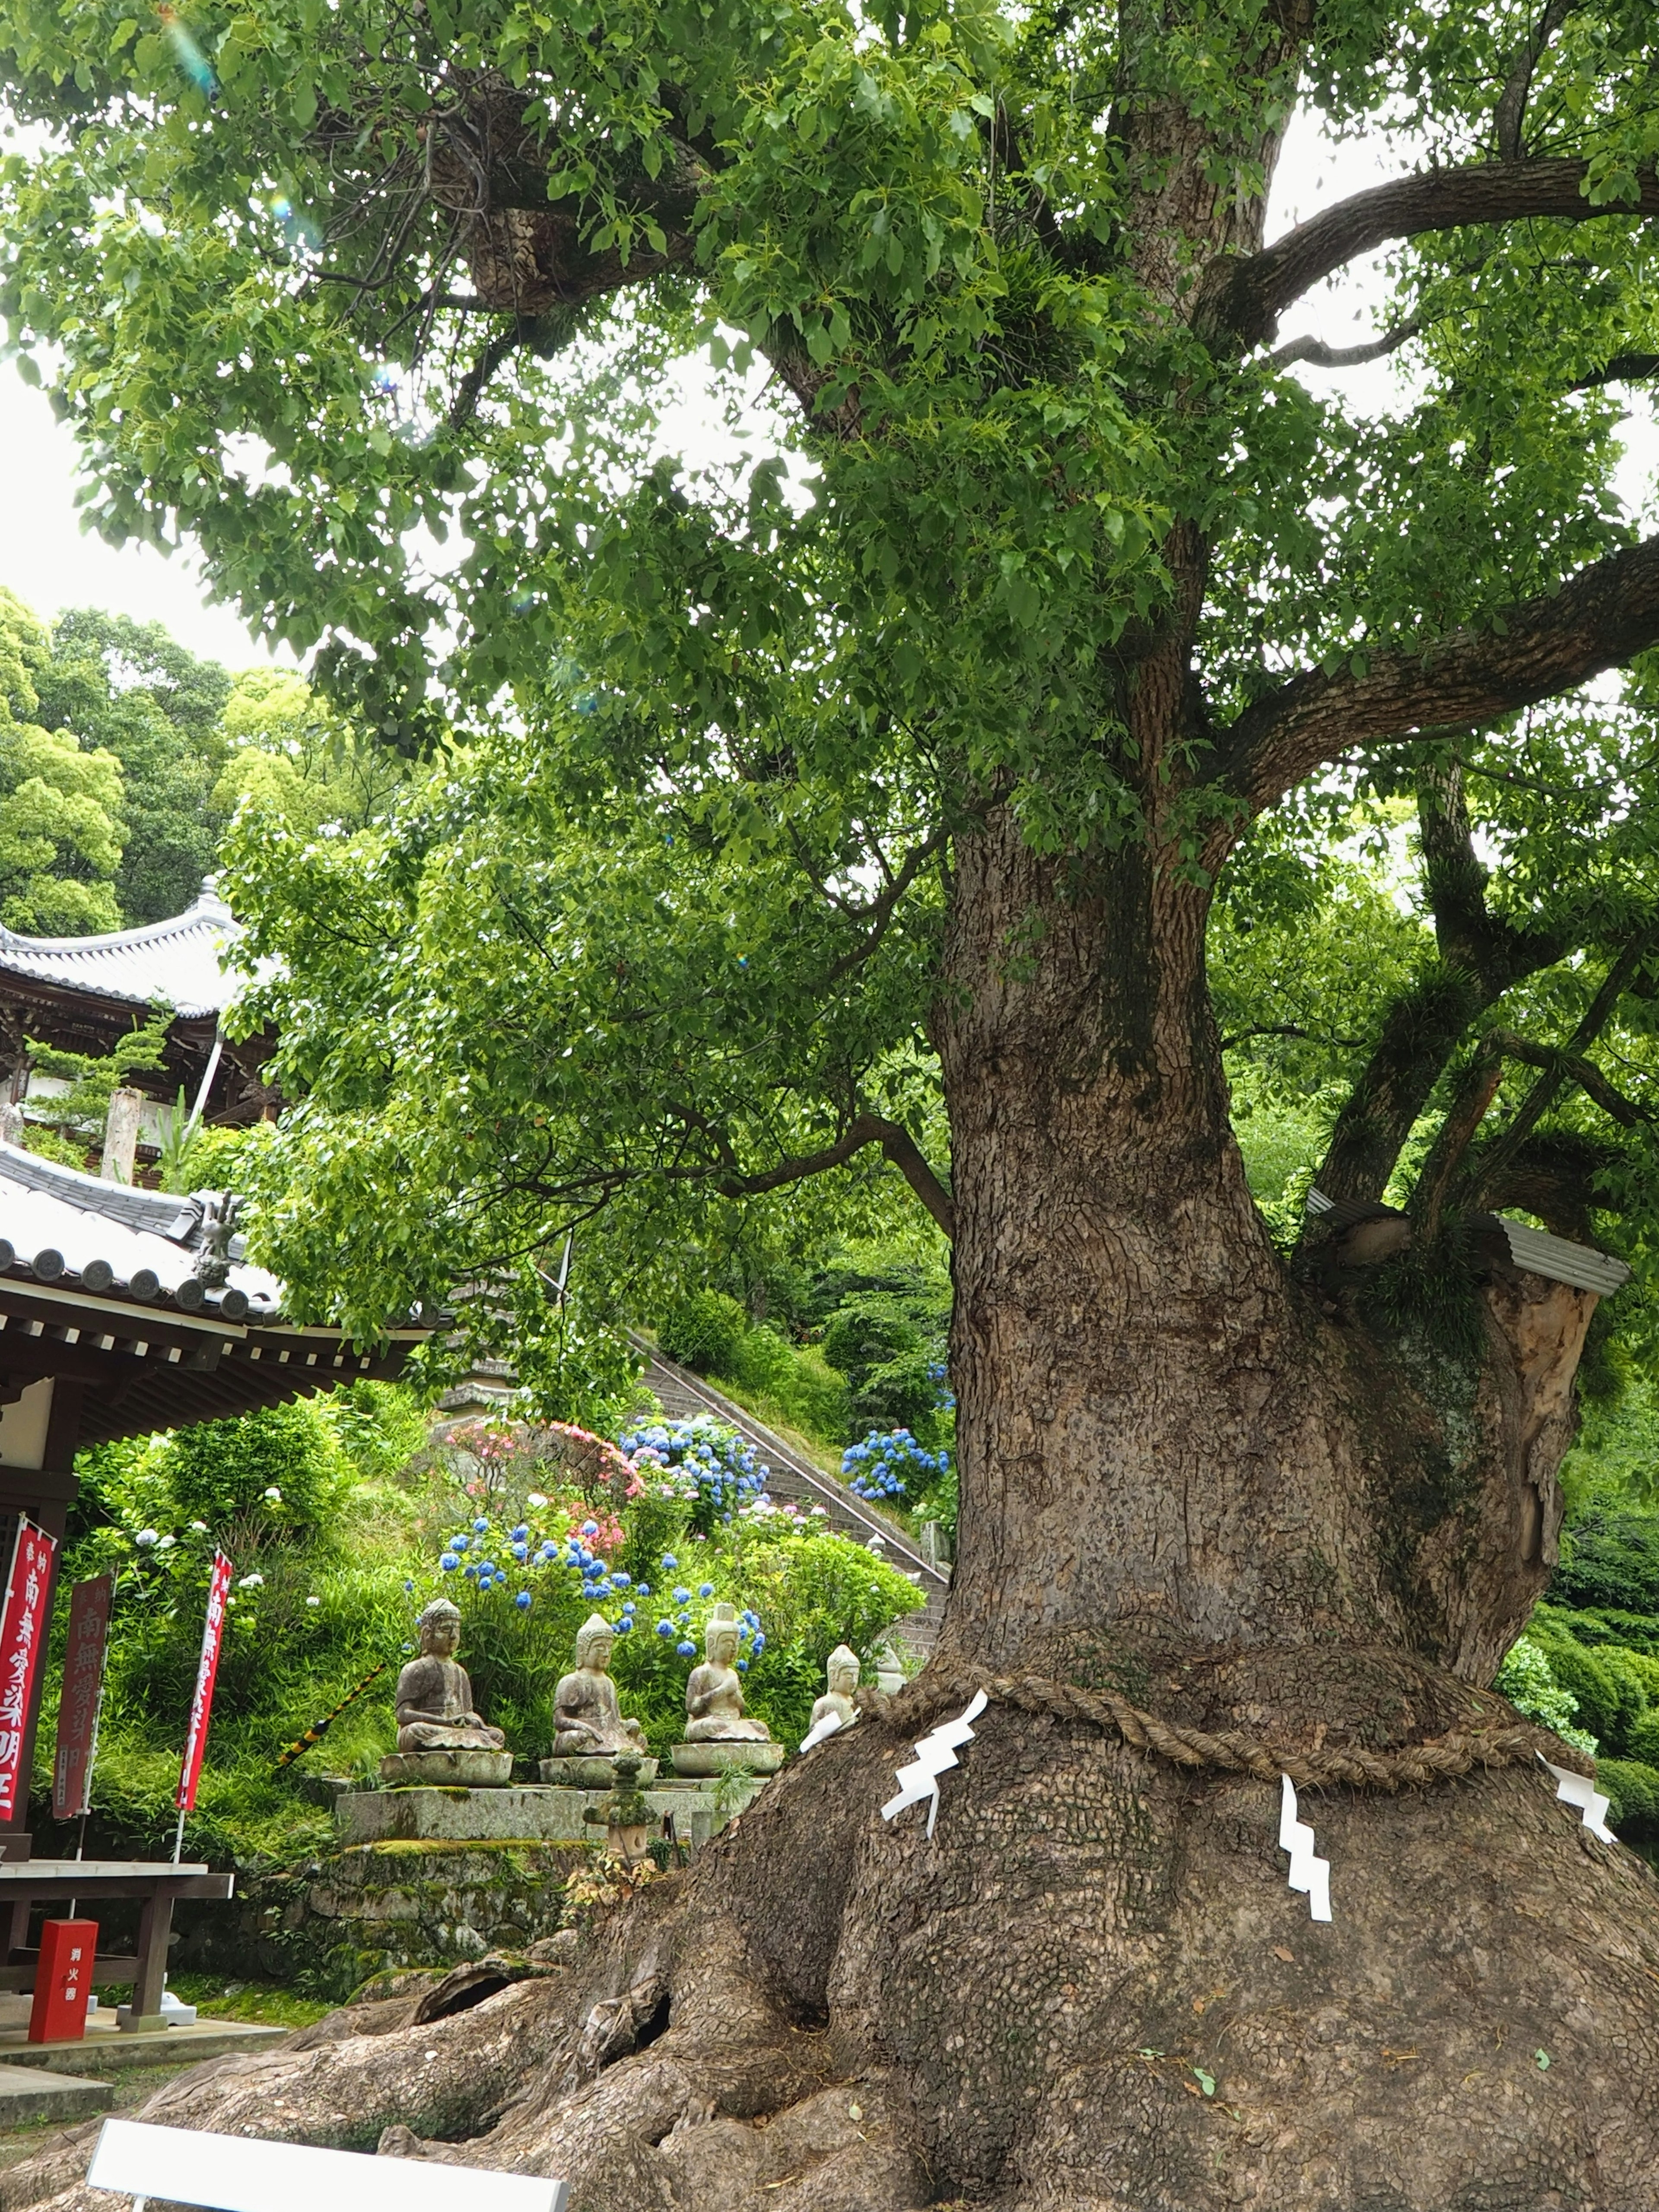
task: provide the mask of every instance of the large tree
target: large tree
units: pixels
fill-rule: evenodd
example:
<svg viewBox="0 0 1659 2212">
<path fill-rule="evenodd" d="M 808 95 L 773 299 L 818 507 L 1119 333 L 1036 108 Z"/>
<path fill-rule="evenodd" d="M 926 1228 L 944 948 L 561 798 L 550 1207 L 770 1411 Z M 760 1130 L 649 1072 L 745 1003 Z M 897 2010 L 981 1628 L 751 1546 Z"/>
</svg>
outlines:
<svg viewBox="0 0 1659 2212">
<path fill-rule="evenodd" d="M 1641 685 L 1573 719 L 1572 695 L 1659 642 L 1659 556 L 1612 495 L 1622 392 L 1653 371 L 1654 37 L 1638 7 L 1216 3 L 848 10 L 833 0 L 540 9 L 507 0 L 300 1 L 142 26 L 110 0 L 4 0 L 14 101 L 47 136 L 10 180 L 4 307 L 83 434 L 111 531 L 193 534 L 217 578 L 393 744 L 467 725 L 500 815 L 467 833 L 463 772 L 361 866 L 307 864 L 294 1048 L 325 1115 L 376 1114 L 369 1136 L 317 1143 L 343 1213 L 439 1161 L 435 1239 L 493 1212 L 514 1257 L 629 1192 L 776 1188 L 879 1144 L 954 1239 L 961 1559 L 939 1659 L 898 1715 L 805 1760 L 674 1895 L 622 1917 L 552 1988 L 188 2092 L 191 2118 L 360 2140 L 395 2122 L 465 2143 L 446 2155 L 572 2172 L 581 2204 L 906 2207 L 967 2192 L 1009 2207 L 1659 2204 L 1659 2126 L 1644 2082 L 1659 2053 L 1659 1906 L 1644 1869 L 1583 1834 L 1483 1687 L 1548 1572 L 1572 1384 L 1595 1296 L 1514 1265 L 1494 1205 L 1579 1231 L 1639 1185 L 1607 1139 L 1644 1112 L 1612 1072 L 1607 1039 L 1641 1033 L 1656 973 Z M 1328 1224 L 1287 1255 L 1246 1187 L 1205 963 L 1218 882 L 1271 879 L 1274 811 L 1316 811 L 1362 754 L 1373 786 L 1415 793 L 1436 951 L 1372 1028 L 1319 1175 Z M 1278 333 L 1329 276 L 1382 250 L 1391 271 L 1387 326 L 1418 396 L 1377 420 L 1310 397 L 1289 370 L 1355 354 Z M 1267 187 L 1297 100 L 1417 164 L 1267 242 Z M 678 360 L 704 348 L 738 411 L 757 384 L 793 461 L 683 471 L 662 451 Z M 905 1739 L 991 1671 L 999 1687 L 929 1840 L 874 1815 Z M 1279 1770 L 1375 1785 L 1306 1803 L 1334 1869 L 1334 1922 L 1310 1928 L 1276 1850 Z M 1518 828 L 1483 853 L 1469 809 L 1495 784 L 1563 808 L 1586 896 L 1568 913 Z M 296 1262 L 329 1237 L 346 1280 L 376 1261 L 318 1213 L 288 1227 Z M 917 1038 L 938 1055 L 951 1150 L 928 1158 Z M 446 571 L 414 532 L 422 521 L 468 546 Z"/>
</svg>

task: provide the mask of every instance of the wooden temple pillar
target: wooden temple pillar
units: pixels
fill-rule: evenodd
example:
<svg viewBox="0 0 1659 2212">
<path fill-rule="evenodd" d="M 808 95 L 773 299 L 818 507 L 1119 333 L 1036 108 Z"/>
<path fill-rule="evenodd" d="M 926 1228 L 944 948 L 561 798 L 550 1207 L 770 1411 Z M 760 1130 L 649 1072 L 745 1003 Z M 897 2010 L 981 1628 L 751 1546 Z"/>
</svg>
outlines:
<svg viewBox="0 0 1659 2212">
<path fill-rule="evenodd" d="M 83 1381 L 72 1376 L 8 1376 L 0 1389 L 0 1567 L 9 1566 L 19 1521 L 26 1518 L 57 1540 L 52 1585 L 40 1614 L 49 1623 L 69 1510 L 79 1487 L 73 1467 L 80 1436 Z M 26 1715 L 18 1790 L 11 1820 L 0 1821 L 0 1861 L 27 1859 L 32 1847 L 27 1823 L 29 1785 L 40 1707 L 48 1669 L 43 1661 L 36 1668 Z M 27 1942 L 27 1931 L 12 1929 L 13 1946 Z M 27 1906 L 16 1908 L 27 1922 Z"/>
</svg>

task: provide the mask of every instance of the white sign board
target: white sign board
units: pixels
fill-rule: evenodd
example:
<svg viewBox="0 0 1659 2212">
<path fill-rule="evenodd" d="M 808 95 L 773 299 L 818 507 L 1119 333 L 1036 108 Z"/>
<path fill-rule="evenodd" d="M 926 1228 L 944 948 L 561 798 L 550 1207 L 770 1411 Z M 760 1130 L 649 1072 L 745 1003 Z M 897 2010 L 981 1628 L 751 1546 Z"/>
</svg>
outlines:
<svg viewBox="0 0 1659 2212">
<path fill-rule="evenodd" d="M 565 2212 L 566 2183 L 435 2161 L 404 2160 L 112 2119 L 105 2121 L 87 2177 L 93 2187 L 222 2212 L 291 2212 L 302 2204 L 313 2212 Z"/>
</svg>

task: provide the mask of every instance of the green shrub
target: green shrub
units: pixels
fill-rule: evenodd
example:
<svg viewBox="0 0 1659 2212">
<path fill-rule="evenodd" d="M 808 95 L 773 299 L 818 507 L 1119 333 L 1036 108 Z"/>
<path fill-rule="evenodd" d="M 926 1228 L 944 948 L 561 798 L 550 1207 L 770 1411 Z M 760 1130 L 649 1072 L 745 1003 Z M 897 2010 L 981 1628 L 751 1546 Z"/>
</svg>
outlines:
<svg viewBox="0 0 1659 2212">
<path fill-rule="evenodd" d="M 1522 1714 L 1558 1734 L 1563 1740 L 1594 1754 L 1597 1747 L 1596 1739 L 1574 1725 L 1578 1711 L 1577 1698 L 1558 1682 L 1544 1650 L 1525 1635 L 1511 1648 L 1500 1667 L 1493 1686 Z"/>
<path fill-rule="evenodd" d="M 869 1369 L 853 1396 L 852 1411 L 855 1427 L 881 1430 L 909 1429 L 921 1442 L 932 1444 L 939 1393 L 935 1370 L 937 1364 L 929 1348 L 921 1346 Z"/>
<path fill-rule="evenodd" d="M 659 1323 L 659 1341 L 670 1358 L 701 1374 L 740 1377 L 750 1327 L 748 1317 L 736 1300 L 720 1291 L 706 1290 L 687 1294 L 669 1309 Z"/>
<path fill-rule="evenodd" d="M 1563 1535 L 1560 1560 L 1549 1585 L 1550 1601 L 1576 1607 L 1618 1608 L 1644 1615 L 1659 1614 L 1659 1513 L 1593 1505 Z"/>
<path fill-rule="evenodd" d="M 1539 1607 L 1528 1631 L 1528 1638 L 1543 1650 L 1554 1680 L 1576 1699 L 1578 1722 L 1613 1757 L 1622 1753 L 1631 1731 L 1650 1706 L 1651 1662 L 1643 1656 L 1611 1644 L 1591 1649 L 1553 1619 L 1551 1608 Z"/>
<path fill-rule="evenodd" d="M 1603 1759 L 1597 1761 L 1597 1786 L 1611 1800 L 1610 1819 L 1622 1838 L 1647 1838 L 1659 1836 L 1659 1769 L 1638 1760 Z"/>
<path fill-rule="evenodd" d="M 902 1299 L 889 1292 L 873 1291 L 851 1296 L 834 1311 L 822 1332 L 821 1345 L 825 1359 L 845 1376 L 857 1391 L 874 1370 L 911 1355 L 926 1354 L 927 1347 L 921 1329 L 906 1311 Z"/>
</svg>

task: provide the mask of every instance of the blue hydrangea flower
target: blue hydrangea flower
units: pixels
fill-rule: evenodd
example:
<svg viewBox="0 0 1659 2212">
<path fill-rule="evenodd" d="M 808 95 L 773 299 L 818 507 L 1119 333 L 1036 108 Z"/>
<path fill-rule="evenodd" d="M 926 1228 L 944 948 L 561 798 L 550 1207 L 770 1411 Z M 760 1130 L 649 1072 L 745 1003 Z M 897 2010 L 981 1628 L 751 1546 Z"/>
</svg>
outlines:
<svg viewBox="0 0 1659 2212">
<path fill-rule="evenodd" d="M 674 1624 L 667 1619 L 660 1619 L 656 1625 L 656 1632 L 664 1638 L 674 1637 L 675 1632 Z"/>
<path fill-rule="evenodd" d="M 683 1639 L 676 1644 L 677 1652 L 682 1656 L 695 1656 L 696 1645 L 691 1640 Z"/>
<path fill-rule="evenodd" d="M 511 1533 L 514 1541 L 527 1541 L 529 1532 L 527 1524 L 520 1523 Z"/>
<path fill-rule="evenodd" d="M 631 1578 L 626 1572 L 614 1571 L 611 1577 L 612 1583 L 619 1589 L 625 1589 L 630 1586 Z"/>
<path fill-rule="evenodd" d="M 757 1631 L 752 1638 L 752 1647 L 754 1651 L 757 1656 L 765 1647 L 767 1639 L 763 1632 Z"/>
<path fill-rule="evenodd" d="M 459 1565 L 459 1561 L 453 1551 L 447 1551 L 441 1556 L 440 1565 L 444 1571 L 452 1571 Z M 412 1589 L 412 1584 L 406 1584 L 406 1588 Z"/>
<path fill-rule="evenodd" d="M 739 1657 L 736 1662 L 737 1670 L 741 1674 L 746 1674 L 749 1667 L 749 1662 L 746 1658 Z"/>
<path fill-rule="evenodd" d="M 647 1583 L 641 1583 L 636 1587 L 636 1595 L 642 1599 L 648 1599 L 651 1594 L 650 1587 Z"/>
<path fill-rule="evenodd" d="M 684 1606 L 689 1603 L 690 1595 L 689 1589 L 683 1586 L 677 1586 L 672 1594 L 675 1603 L 678 1606 Z"/>
<path fill-rule="evenodd" d="M 405 1579 L 404 1585 L 405 1593 L 412 1593 L 415 1586 L 412 1580 Z"/>
<path fill-rule="evenodd" d="M 630 1632 L 635 1624 L 631 1614 L 625 1614 L 614 1624 L 616 1632 L 622 1633 Z"/>
<path fill-rule="evenodd" d="M 665 1571 L 672 1571 L 678 1567 L 678 1560 L 672 1554 L 663 1554 L 661 1564 Z"/>
<path fill-rule="evenodd" d="M 520 1610 L 527 1610 L 532 1603 L 531 1593 L 526 1590 L 522 1590 L 517 1594 L 514 1602 Z"/>
<path fill-rule="evenodd" d="M 635 1609 L 635 1601 L 630 1598 L 623 1602 L 623 1612 L 625 1616 L 631 1616 Z"/>
<path fill-rule="evenodd" d="M 470 1547 L 471 1537 L 465 1534 L 459 1534 L 450 1540 L 447 1548 L 457 1553 L 464 1553 Z"/>
<path fill-rule="evenodd" d="M 489 1524 L 487 1518 L 476 1518 L 472 1525 L 475 1532 L 480 1534 L 487 1533 Z"/>
<path fill-rule="evenodd" d="M 515 1541 L 511 1547 L 512 1554 L 517 1561 L 523 1562 L 528 1558 L 528 1545 L 522 1541 Z"/>
<path fill-rule="evenodd" d="M 590 1520 L 582 1524 L 580 1534 L 586 1538 L 590 1538 L 599 1533 L 597 1522 Z"/>
<path fill-rule="evenodd" d="M 714 1584 L 706 1582 L 699 1585 L 698 1593 L 699 1597 L 704 1600 L 711 1598 L 714 1595 Z"/>
</svg>

